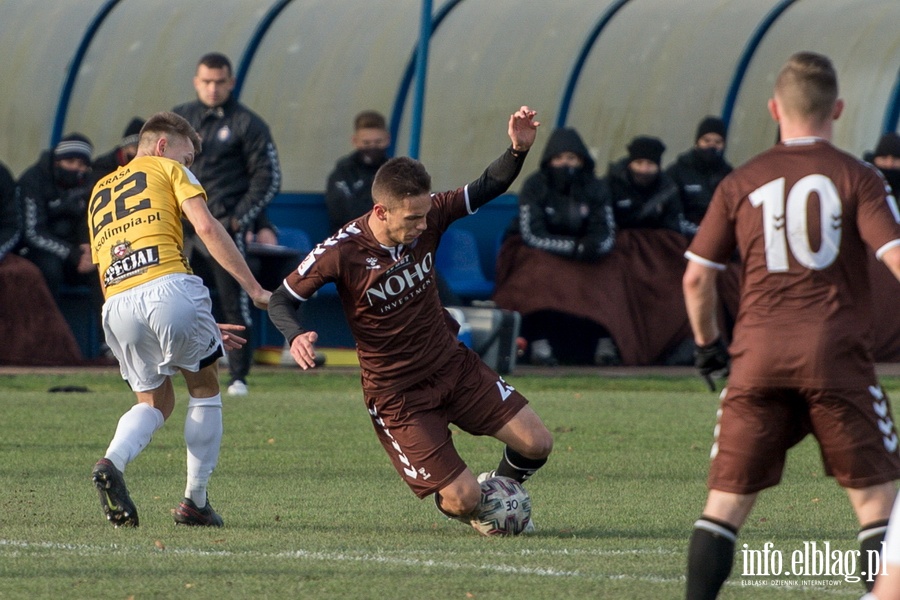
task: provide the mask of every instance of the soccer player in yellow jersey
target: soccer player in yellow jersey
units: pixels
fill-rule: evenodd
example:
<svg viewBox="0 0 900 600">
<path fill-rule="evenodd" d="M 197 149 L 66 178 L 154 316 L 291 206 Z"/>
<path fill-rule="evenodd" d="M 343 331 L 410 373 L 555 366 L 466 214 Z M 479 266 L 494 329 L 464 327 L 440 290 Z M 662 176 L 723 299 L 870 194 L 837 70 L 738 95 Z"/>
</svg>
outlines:
<svg viewBox="0 0 900 600">
<path fill-rule="evenodd" d="M 185 496 L 173 515 L 177 524 L 222 526 L 222 519 L 207 502 L 207 484 L 218 458 L 222 434 L 222 403 L 216 366 L 224 348 L 239 344 L 223 325 L 224 338 L 213 318 L 208 290 L 191 270 L 183 252 L 182 216 L 188 219 L 217 262 L 242 286 L 258 308 L 267 309 L 270 294 L 255 279 L 228 233 L 207 209 L 205 191 L 189 168 L 201 148 L 200 138 L 187 121 L 172 112 L 161 112 L 150 117 L 142 128 L 136 158 L 96 183 L 88 208 L 88 223 L 93 263 L 97 264 L 104 293 L 103 322 L 106 341 L 118 360 L 121 373 L 137 396 L 137 404 L 122 416 L 104 458 L 96 463 L 92 475 L 104 513 L 115 526 L 138 526 L 138 513 L 126 489 L 123 473 L 127 464 L 134 460 L 174 410 L 175 398 L 171 377 L 180 371 L 184 376 L 190 396 L 184 433 L 187 450 L 187 483 Z"/>
</svg>

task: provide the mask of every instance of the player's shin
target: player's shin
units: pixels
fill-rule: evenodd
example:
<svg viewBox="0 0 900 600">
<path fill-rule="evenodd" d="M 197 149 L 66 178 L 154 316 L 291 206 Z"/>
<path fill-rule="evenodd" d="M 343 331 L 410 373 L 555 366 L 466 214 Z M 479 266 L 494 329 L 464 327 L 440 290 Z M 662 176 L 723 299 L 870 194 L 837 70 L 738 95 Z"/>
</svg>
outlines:
<svg viewBox="0 0 900 600">
<path fill-rule="evenodd" d="M 547 458 L 534 459 L 525 457 L 508 446 L 506 446 L 501 460 L 494 475 L 508 477 L 521 483 L 527 480 L 541 467 L 547 462 Z"/>
<path fill-rule="evenodd" d="M 150 442 L 154 433 L 164 424 L 165 420 L 161 411 L 146 403 L 138 403 L 120 417 L 115 434 L 104 457 L 111 461 L 119 471 L 124 472 L 126 465 L 135 459 L 138 455 Z"/>
<path fill-rule="evenodd" d="M 203 508 L 207 501 L 207 487 L 210 476 L 218 461 L 223 429 L 221 394 L 208 398 L 190 398 L 184 428 L 184 437 L 187 449 L 187 483 L 184 496 L 191 499 L 198 508 Z"/>
<path fill-rule="evenodd" d="M 686 600 L 712 600 L 716 598 L 720 589 L 730 574 L 734 559 L 734 551 L 737 533 L 731 525 L 702 516 L 695 524 L 688 551 Z"/>
</svg>

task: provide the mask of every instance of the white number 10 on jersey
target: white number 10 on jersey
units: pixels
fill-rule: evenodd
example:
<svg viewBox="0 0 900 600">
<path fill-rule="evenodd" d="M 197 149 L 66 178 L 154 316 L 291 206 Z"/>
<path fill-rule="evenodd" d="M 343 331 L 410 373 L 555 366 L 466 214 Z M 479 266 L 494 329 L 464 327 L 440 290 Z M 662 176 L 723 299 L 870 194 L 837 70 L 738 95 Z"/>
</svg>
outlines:
<svg viewBox="0 0 900 600">
<path fill-rule="evenodd" d="M 788 248 L 796 260 L 807 269 L 822 270 L 832 264 L 838 256 L 842 232 L 842 203 L 834 183 L 827 177 L 815 173 L 802 178 L 789 190 L 785 201 L 785 178 L 779 178 L 760 187 L 748 195 L 752 207 L 762 207 L 765 248 L 767 267 L 770 272 L 783 272 L 789 270 Z M 814 191 L 819 198 L 821 244 L 817 251 L 812 250 L 809 240 L 807 206 L 810 196 Z"/>
</svg>

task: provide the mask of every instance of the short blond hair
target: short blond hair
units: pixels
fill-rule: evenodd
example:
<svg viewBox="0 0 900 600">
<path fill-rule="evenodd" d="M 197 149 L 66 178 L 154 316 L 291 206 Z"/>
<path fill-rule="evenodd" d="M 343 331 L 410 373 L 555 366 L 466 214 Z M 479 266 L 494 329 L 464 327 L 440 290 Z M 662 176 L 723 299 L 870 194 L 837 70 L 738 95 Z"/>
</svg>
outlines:
<svg viewBox="0 0 900 600">
<path fill-rule="evenodd" d="M 774 92 L 785 112 L 793 116 L 818 122 L 826 122 L 831 118 L 838 98 L 838 86 L 837 75 L 831 60 L 824 55 L 812 52 L 803 51 L 793 54 L 779 72 L 776 80 Z"/>
<path fill-rule="evenodd" d="M 165 111 L 156 113 L 147 119 L 140 132 L 140 143 L 154 141 L 162 134 L 180 136 L 189 140 L 193 145 L 195 154 L 199 154 L 202 149 L 202 143 L 199 135 L 186 119 L 173 112 Z"/>
</svg>

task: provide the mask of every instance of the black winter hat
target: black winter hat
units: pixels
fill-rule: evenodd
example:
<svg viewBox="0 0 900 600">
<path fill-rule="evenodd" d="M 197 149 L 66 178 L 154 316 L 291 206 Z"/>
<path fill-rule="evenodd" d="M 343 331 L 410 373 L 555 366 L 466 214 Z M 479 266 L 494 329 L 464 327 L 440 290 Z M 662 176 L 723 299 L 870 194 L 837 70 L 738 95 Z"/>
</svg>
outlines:
<svg viewBox="0 0 900 600">
<path fill-rule="evenodd" d="M 880 139 L 873 154 L 873 157 L 888 156 L 900 157 L 900 135 L 894 132 L 884 133 Z"/>
<path fill-rule="evenodd" d="M 639 159 L 647 159 L 660 165 L 662 155 L 666 148 L 662 141 L 657 138 L 648 136 L 637 136 L 628 144 L 627 148 L 629 155 L 629 162 Z"/>
<path fill-rule="evenodd" d="M 718 133 L 724 140 L 726 137 L 727 130 L 723 120 L 714 116 L 707 116 L 698 125 L 695 137 L 695 142 L 704 135 L 708 133 Z"/>
<path fill-rule="evenodd" d="M 131 145 L 137 145 L 139 141 L 139 134 L 145 122 L 146 121 L 138 117 L 134 117 L 130 122 L 124 131 L 122 140 L 120 144 L 120 147 Z"/>
<path fill-rule="evenodd" d="M 54 160 L 62 160 L 72 158 L 80 158 L 89 164 L 91 163 L 93 148 L 91 141 L 84 135 L 77 133 L 72 133 L 65 136 L 58 142 L 54 148 L 53 154 Z"/>
</svg>

